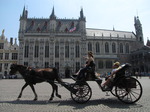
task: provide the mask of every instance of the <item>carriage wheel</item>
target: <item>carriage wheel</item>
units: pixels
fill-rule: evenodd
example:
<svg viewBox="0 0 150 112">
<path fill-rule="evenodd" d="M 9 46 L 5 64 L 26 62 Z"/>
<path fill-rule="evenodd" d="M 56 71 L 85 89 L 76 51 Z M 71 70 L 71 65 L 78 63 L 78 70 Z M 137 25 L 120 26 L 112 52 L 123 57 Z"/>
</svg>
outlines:
<svg viewBox="0 0 150 112">
<path fill-rule="evenodd" d="M 141 98 L 142 94 L 142 87 L 139 81 L 136 79 L 132 77 L 123 77 L 125 78 L 121 79 L 120 80 L 118 83 L 118 85 L 122 85 L 118 87 L 117 85 L 115 89 L 116 95 L 120 101 L 125 102 L 123 103 L 131 104 L 136 102 Z M 128 80 L 130 80 L 131 82 L 131 79 L 133 83 L 134 81 L 134 84 L 129 83 Z"/>
<path fill-rule="evenodd" d="M 72 93 L 71 91 L 71 97 L 75 102 L 80 103 L 85 103 L 90 100 L 90 99 L 92 95 L 92 91 L 90 87 L 87 83 L 79 84 L 77 83 L 73 85 L 73 89 L 77 90 L 77 92 L 76 93 Z"/>
</svg>

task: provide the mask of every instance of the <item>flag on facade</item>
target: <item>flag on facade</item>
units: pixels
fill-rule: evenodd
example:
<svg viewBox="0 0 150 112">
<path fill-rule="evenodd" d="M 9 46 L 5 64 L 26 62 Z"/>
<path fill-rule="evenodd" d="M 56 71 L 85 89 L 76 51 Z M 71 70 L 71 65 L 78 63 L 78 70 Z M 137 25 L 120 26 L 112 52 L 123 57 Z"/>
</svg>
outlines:
<svg viewBox="0 0 150 112">
<path fill-rule="evenodd" d="M 69 32 L 72 32 L 76 30 L 76 27 L 74 27 L 70 29 Z"/>
</svg>

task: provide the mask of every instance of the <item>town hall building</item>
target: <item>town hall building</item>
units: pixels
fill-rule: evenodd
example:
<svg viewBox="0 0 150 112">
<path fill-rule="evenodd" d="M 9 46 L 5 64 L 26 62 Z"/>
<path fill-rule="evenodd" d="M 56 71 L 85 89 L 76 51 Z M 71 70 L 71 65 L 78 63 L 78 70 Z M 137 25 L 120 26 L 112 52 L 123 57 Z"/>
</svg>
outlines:
<svg viewBox="0 0 150 112">
<path fill-rule="evenodd" d="M 55 15 L 54 6 L 52 12 L 48 18 L 28 18 L 28 12 L 24 7 L 22 15 L 20 16 L 19 41 L 19 46 L 18 63 L 36 68 L 57 67 L 62 77 L 69 77 L 73 73 L 79 70 L 85 63 L 83 56 L 87 55 L 87 51 L 92 51 L 94 55 L 96 66 L 96 71 L 102 73 L 111 71 L 112 66 L 113 62 L 118 61 L 122 63 L 130 62 L 130 53 L 135 50 L 144 46 L 142 27 L 138 16 L 134 18 L 135 33 L 130 31 L 118 31 L 114 29 L 112 30 L 89 28 L 86 27 L 86 18 L 84 14 L 82 7 L 81 9 L 79 18 L 75 19 L 60 19 Z"/>
</svg>

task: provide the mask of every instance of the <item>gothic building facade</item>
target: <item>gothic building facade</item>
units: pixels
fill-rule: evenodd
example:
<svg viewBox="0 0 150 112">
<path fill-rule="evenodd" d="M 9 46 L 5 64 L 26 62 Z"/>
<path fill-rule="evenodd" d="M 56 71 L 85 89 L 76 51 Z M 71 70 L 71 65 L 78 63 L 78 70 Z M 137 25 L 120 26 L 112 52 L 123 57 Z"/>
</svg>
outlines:
<svg viewBox="0 0 150 112">
<path fill-rule="evenodd" d="M 134 24 L 136 32 L 124 31 L 109 30 L 90 28 L 86 28 L 86 17 L 84 16 L 83 9 L 81 9 L 79 19 L 60 19 L 55 16 L 54 7 L 52 11 L 49 18 L 28 18 L 28 12 L 24 7 L 22 15 L 20 17 L 19 40 L 19 58 L 18 63 L 21 64 L 34 67 L 38 67 L 40 68 L 54 66 L 58 68 L 60 73 L 62 77 L 69 77 L 70 73 L 75 73 L 81 67 L 84 65 L 85 61 L 83 58 L 87 53 L 88 51 L 92 51 L 94 55 L 95 59 L 96 67 L 96 71 L 101 73 L 110 71 L 112 66 L 113 62 L 118 61 L 122 63 L 130 62 L 130 55 L 131 51 L 135 50 L 140 47 L 144 46 L 142 28 L 142 26 L 138 17 L 135 17 L 135 24 Z"/>
<path fill-rule="evenodd" d="M 9 69 L 12 63 L 17 63 L 18 61 L 18 51 L 19 45 L 18 47 L 17 42 L 16 38 L 14 44 L 13 42 L 13 38 L 10 38 L 10 42 L 8 41 L 4 34 L 4 30 L 3 30 L 1 35 L 0 36 L 0 78 L 5 77 L 5 78 L 9 76 L 9 73 L 10 69 Z"/>
</svg>

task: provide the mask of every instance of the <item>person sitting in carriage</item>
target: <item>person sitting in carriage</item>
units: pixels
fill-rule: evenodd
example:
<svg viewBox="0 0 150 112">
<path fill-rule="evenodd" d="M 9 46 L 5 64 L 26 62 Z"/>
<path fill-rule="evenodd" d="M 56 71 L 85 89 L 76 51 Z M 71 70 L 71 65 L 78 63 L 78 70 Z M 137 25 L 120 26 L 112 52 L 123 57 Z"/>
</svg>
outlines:
<svg viewBox="0 0 150 112">
<path fill-rule="evenodd" d="M 92 52 L 90 51 L 89 50 L 88 55 L 87 57 L 83 57 L 87 60 L 85 66 L 85 67 L 80 69 L 76 74 L 77 76 L 76 75 L 76 80 L 80 80 L 85 78 L 85 73 L 90 69 L 94 70 L 93 71 L 94 74 L 95 68 L 94 57 Z M 74 75 L 73 77 L 75 77 Z"/>
<path fill-rule="evenodd" d="M 119 62 L 115 62 L 112 67 L 113 68 L 110 75 L 109 76 L 106 80 L 102 85 L 103 90 L 107 90 L 111 89 L 110 85 L 111 87 L 111 81 L 112 83 L 114 79 L 117 71 L 120 69 L 120 63 Z"/>
</svg>

